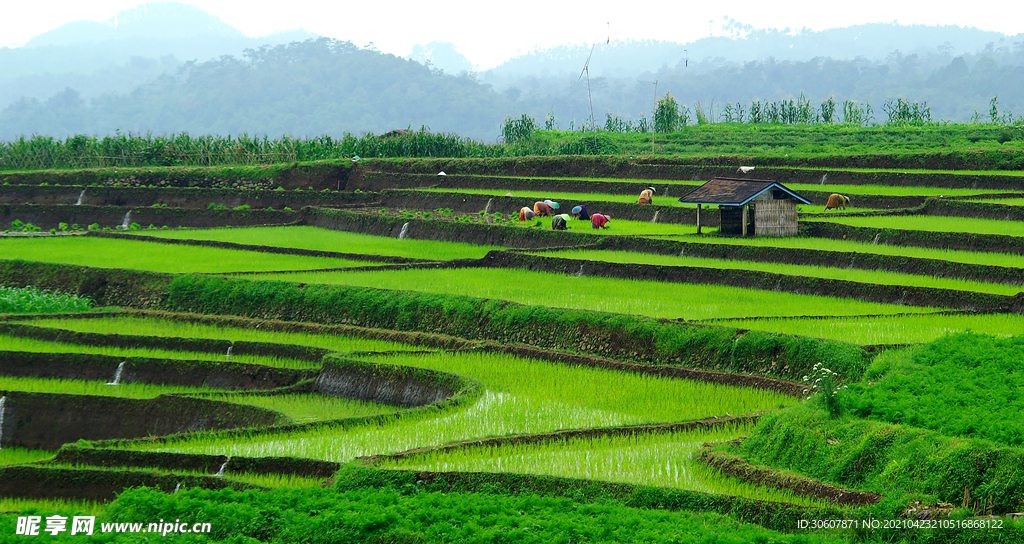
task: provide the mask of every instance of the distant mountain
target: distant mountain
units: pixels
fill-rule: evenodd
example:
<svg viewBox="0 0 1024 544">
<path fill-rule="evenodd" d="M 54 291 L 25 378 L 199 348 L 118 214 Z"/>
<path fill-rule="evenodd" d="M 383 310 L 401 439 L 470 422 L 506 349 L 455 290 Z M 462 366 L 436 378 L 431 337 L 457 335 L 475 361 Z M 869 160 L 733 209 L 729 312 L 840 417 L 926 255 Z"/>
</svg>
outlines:
<svg viewBox="0 0 1024 544">
<path fill-rule="evenodd" d="M 201 63 L 187 63 L 172 75 L 162 75 L 125 93 L 112 93 L 87 101 L 73 88 L 65 89 L 43 100 L 25 97 L 0 110 L 0 140 L 37 133 L 63 137 L 76 134 L 146 133 L 237 134 L 312 137 L 328 134 L 339 137 L 348 132 L 356 134 L 426 126 L 432 132 L 456 132 L 464 136 L 493 140 L 499 133 L 501 121 L 509 107 L 503 98 L 465 72 L 453 76 L 407 59 L 369 49 L 361 49 L 348 42 L 322 38 L 272 47 L 261 47 L 242 58 L 222 57 Z"/>
<path fill-rule="evenodd" d="M 72 22 L 37 36 L 19 48 L 0 48 L 0 109 L 23 97 L 45 99 L 69 87 L 76 89 L 84 99 L 95 98 L 105 93 L 130 91 L 134 86 L 175 70 L 185 61 L 205 61 L 227 55 L 242 56 L 246 49 L 257 49 L 264 44 L 272 46 L 319 37 L 300 29 L 257 38 L 248 37 L 230 25 L 197 8 L 176 2 L 160 2 L 146 4 L 120 13 L 105 23 L 85 21 Z"/>
<path fill-rule="evenodd" d="M 172 40 L 191 39 L 195 37 L 207 38 L 215 36 L 224 38 L 245 39 L 245 35 L 230 25 L 196 7 L 174 2 L 158 2 L 146 4 L 121 12 L 105 23 L 82 21 L 69 23 L 31 39 L 22 47 L 64 46 L 99 43 L 104 41 L 138 39 L 155 40 L 168 39 Z"/>
<path fill-rule="evenodd" d="M 852 60 L 858 57 L 875 61 L 882 60 L 897 51 L 904 56 L 916 54 L 921 57 L 937 54 L 950 58 L 980 51 L 990 44 L 995 48 L 1011 45 L 1021 37 L 1009 37 L 1001 33 L 954 26 L 901 25 L 876 23 L 820 31 L 763 29 L 758 31 L 733 19 L 724 28 L 726 35 L 703 38 L 692 42 L 680 43 L 661 41 L 614 41 L 608 44 L 596 44 L 589 68 L 592 77 L 632 78 L 647 72 L 656 72 L 662 68 L 705 61 L 716 64 L 731 63 L 738 65 L 771 57 L 778 61 L 807 61 L 816 57 L 830 57 L 837 60 Z M 578 76 L 591 52 L 592 45 L 570 45 L 535 51 L 515 58 L 480 74 L 481 79 L 500 88 L 519 78 L 531 77 Z"/>
</svg>

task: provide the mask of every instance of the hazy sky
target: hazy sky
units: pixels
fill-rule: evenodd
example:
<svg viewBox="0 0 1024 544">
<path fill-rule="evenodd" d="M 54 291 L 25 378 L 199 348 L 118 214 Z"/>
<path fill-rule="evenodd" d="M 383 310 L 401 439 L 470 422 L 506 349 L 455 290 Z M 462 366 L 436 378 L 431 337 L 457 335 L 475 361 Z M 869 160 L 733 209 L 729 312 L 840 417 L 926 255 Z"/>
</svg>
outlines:
<svg viewBox="0 0 1024 544">
<path fill-rule="evenodd" d="M 801 0 L 777 2 L 745 0 L 720 0 L 716 2 L 691 2 L 650 0 L 571 2 L 544 0 L 522 0 L 510 3 L 460 0 L 357 2 L 333 2 L 321 0 L 291 0 L 270 3 L 257 0 L 185 0 L 253 37 L 298 28 L 364 46 L 372 41 L 380 51 L 407 56 L 414 45 L 439 40 L 455 43 L 458 51 L 483 70 L 536 48 L 611 40 L 648 39 L 687 42 L 719 32 L 726 16 L 757 28 L 805 28 L 816 30 L 875 22 L 911 24 L 972 26 L 1013 35 L 1024 32 L 1024 19 L 1019 1 L 961 2 L 903 2 L 887 0 L 866 0 L 854 3 Z M 0 46 L 15 46 L 66 23 L 79 20 L 106 21 L 121 11 L 147 2 L 135 0 L 4 1 L 0 26 Z"/>
</svg>

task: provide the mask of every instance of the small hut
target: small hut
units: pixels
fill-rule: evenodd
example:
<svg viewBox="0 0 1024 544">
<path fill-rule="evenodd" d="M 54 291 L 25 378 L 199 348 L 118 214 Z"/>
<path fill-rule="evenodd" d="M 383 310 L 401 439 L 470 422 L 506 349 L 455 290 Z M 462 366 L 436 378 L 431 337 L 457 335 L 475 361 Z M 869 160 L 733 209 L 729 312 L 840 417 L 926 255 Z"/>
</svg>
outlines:
<svg viewBox="0 0 1024 544">
<path fill-rule="evenodd" d="M 697 204 L 697 233 L 701 233 L 701 205 L 718 205 L 721 215 L 720 232 L 724 234 L 739 234 L 746 236 L 752 231 L 755 236 L 793 236 L 797 234 L 797 215 L 796 208 L 798 203 L 811 204 L 808 200 L 773 180 L 738 179 L 732 178 L 715 178 L 678 200 L 683 203 Z"/>
</svg>

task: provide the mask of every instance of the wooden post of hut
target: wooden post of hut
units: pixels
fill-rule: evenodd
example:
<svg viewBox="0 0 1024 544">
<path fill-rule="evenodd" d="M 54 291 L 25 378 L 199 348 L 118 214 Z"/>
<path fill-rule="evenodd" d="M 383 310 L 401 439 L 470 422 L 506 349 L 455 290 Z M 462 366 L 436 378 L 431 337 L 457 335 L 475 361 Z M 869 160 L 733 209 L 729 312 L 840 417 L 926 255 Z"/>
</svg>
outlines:
<svg viewBox="0 0 1024 544">
<path fill-rule="evenodd" d="M 678 200 L 683 203 L 692 203 L 697 205 L 697 233 L 701 233 L 702 224 L 701 209 L 702 204 L 718 205 L 720 212 L 720 234 L 750 235 L 751 205 L 753 208 L 753 235 L 758 236 L 793 236 L 797 234 L 798 220 L 796 209 L 798 203 L 811 204 L 808 200 L 782 185 L 772 180 L 757 180 L 726 178 L 715 178 Z"/>
</svg>

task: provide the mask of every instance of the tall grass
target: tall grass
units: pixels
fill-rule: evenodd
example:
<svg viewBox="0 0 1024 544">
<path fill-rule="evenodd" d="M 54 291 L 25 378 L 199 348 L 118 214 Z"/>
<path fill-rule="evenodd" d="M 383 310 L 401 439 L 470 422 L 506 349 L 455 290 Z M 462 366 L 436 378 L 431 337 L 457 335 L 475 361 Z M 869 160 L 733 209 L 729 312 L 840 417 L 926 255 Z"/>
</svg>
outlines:
<svg viewBox="0 0 1024 544">
<path fill-rule="evenodd" d="M 340 138 L 325 135 L 314 138 L 294 138 L 286 135 L 279 138 L 221 135 L 194 136 L 184 133 L 158 136 L 127 133 L 101 137 L 77 135 L 61 139 L 40 135 L 8 141 L 0 141 L 0 170 L 42 169 L 164 166 L 260 165 L 361 157 L 498 157 L 506 155 L 511 150 L 504 146 L 487 145 L 453 134 L 434 134 L 422 129 L 396 137 L 385 138 L 370 134 L 357 137 L 347 133 Z"/>
<path fill-rule="evenodd" d="M 67 313 L 88 311 L 94 303 L 89 299 L 57 292 L 28 287 L 20 288 L 0 286 L 0 314 L 45 313 Z"/>
</svg>

